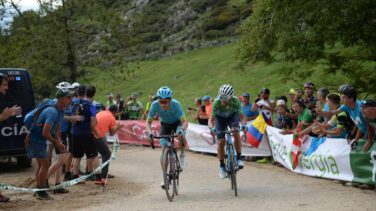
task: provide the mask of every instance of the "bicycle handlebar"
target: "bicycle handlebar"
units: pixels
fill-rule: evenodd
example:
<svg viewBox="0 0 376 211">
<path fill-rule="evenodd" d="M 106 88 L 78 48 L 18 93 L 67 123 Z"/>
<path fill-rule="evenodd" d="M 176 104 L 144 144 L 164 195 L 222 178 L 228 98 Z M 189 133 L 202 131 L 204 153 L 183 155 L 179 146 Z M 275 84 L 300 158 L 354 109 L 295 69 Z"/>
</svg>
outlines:
<svg viewBox="0 0 376 211">
<path fill-rule="evenodd" d="M 234 130 L 230 130 L 220 131 L 216 131 L 216 133 L 233 134 L 231 133 L 236 132 L 240 132 L 243 130 L 239 130 L 238 129 Z M 247 141 L 247 138 L 245 133 L 243 136 L 243 140 L 246 141 Z M 215 136 L 216 135 L 212 134 L 213 139 L 213 143 L 215 143 Z M 245 132 L 244 130 L 243 132 Z"/>
<path fill-rule="evenodd" d="M 170 138 L 174 138 L 179 136 L 179 134 L 172 134 L 170 135 L 166 135 L 154 136 L 155 139 L 160 139 L 165 138 L 169 139 Z"/>
</svg>

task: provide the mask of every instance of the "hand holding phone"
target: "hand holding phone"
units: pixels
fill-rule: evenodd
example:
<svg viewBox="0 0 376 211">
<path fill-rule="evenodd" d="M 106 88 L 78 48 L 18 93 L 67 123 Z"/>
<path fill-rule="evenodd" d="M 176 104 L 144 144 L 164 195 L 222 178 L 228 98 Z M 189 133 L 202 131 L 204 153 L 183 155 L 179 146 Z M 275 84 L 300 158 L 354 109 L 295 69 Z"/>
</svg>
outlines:
<svg viewBox="0 0 376 211">
<path fill-rule="evenodd" d="M 22 117 L 22 108 L 19 106 L 14 106 L 15 110 L 15 114 L 16 118 L 18 118 Z"/>
</svg>

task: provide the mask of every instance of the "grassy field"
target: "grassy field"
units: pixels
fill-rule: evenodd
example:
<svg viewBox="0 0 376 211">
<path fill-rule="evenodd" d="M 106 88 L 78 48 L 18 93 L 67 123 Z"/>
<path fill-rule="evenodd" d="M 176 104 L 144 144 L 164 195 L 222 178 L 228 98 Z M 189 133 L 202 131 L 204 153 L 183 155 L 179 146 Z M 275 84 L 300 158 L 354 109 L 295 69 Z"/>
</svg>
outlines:
<svg viewBox="0 0 376 211">
<path fill-rule="evenodd" d="M 236 95 L 240 95 L 244 92 L 251 92 L 251 98 L 255 98 L 256 94 L 264 87 L 269 87 L 273 98 L 278 95 L 286 95 L 288 91 L 291 87 L 298 87 L 294 83 L 281 81 L 278 73 L 280 64 L 279 63 L 268 65 L 262 63 L 248 66 L 242 71 L 234 69 L 236 62 L 235 55 L 236 45 L 230 45 L 196 50 L 187 53 L 183 53 L 164 59 L 152 61 L 145 61 L 137 63 L 132 63 L 127 66 L 136 70 L 133 78 L 129 80 L 122 80 L 124 74 L 117 70 L 109 71 L 92 70 L 83 81 L 92 83 L 97 86 L 97 98 L 101 103 L 106 101 L 105 95 L 109 92 L 122 94 L 122 96 L 127 96 L 134 91 L 140 93 L 140 99 L 144 104 L 149 95 L 156 92 L 159 87 L 166 85 L 173 89 L 175 98 L 182 102 L 184 107 L 193 106 L 193 98 L 205 95 L 215 96 L 220 85 L 225 84 L 230 84 L 234 86 Z"/>
</svg>

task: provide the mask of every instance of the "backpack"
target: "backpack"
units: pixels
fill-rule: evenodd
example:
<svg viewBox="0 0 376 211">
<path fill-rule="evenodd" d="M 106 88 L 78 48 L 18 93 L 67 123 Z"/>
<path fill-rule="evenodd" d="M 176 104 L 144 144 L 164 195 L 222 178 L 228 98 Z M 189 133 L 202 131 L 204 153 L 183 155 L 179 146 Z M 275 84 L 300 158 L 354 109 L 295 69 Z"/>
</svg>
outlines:
<svg viewBox="0 0 376 211">
<path fill-rule="evenodd" d="M 56 107 L 56 103 L 54 100 L 46 99 L 38 105 L 35 109 L 26 114 L 25 118 L 24 119 L 24 124 L 29 131 L 32 131 L 35 127 L 39 126 L 43 126 L 43 124 L 38 125 L 36 122 L 39 116 L 44 109 L 48 107 L 53 107 L 57 109 Z"/>
</svg>

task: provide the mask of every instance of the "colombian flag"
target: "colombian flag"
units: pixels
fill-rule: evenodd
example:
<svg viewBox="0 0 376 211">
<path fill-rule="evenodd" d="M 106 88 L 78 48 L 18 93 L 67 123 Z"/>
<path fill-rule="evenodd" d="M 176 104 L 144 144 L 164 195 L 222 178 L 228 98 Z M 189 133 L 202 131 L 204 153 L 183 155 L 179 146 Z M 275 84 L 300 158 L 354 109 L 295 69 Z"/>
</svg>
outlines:
<svg viewBox="0 0 376 211">
<path fill-rule="evenodd" d="M 248 128 L 248 130 L 246 134 L 247 136 L 247 142 L 253 146 L 254 147 L 258 148 L 258 147 L 262 140 L 264 134 L 266 130 L 268 119 L 264 113 L 261 113 L 255 120 Z"/>
</svg>

